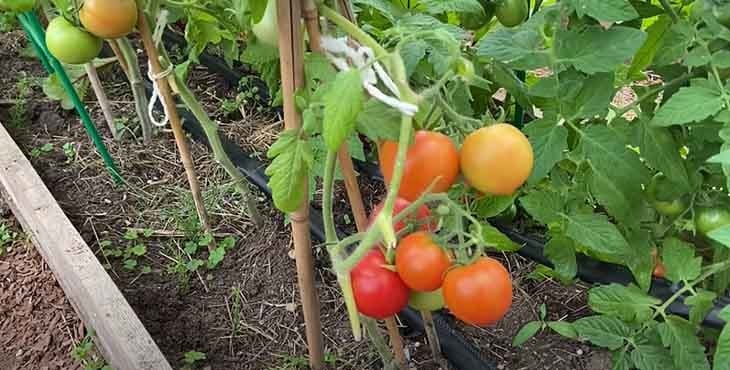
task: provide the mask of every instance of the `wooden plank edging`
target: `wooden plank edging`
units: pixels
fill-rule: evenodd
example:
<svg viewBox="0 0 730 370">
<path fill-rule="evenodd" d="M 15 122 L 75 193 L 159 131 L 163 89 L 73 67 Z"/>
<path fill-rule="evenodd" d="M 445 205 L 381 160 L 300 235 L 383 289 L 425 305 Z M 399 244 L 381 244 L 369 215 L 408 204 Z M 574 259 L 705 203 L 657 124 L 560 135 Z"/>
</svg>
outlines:
<svg viewBox="0 0 730 370">
<path fill-rule="evenodd" d="M 96 332 L 96 342 L 109 364 L 116 370 L 163 370 L 172 369 L 167 361 L 118 288 L 101 265 L 92 251 L 66 216 L 35 170 L 0 123 L 0 192 L 54 274 L 66 295 L 85 324 Z"/>
</svg>

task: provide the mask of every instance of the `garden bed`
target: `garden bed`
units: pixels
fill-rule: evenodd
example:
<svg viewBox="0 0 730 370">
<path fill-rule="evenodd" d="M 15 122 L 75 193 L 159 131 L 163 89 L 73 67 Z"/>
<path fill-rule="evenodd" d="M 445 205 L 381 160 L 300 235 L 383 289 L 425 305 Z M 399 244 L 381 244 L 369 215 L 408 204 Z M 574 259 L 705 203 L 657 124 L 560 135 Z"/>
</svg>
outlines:
<svg viewBox="0 0 730 370">
<path fill-rule="evenodd" d="M 264 227 L 256 228 L 242 209 L 241 199 L 227 183 L 227 177 L 212 160 L 203 146 L 193 145 L 193 156 L 209 202 L 216 234 L 220 237 L 235 235 L 239 240 L 217 268 L 194 274 L 171 273 L 179 262 L 190 262 L 182 249 L 189 238 L 185 231 L 186 221 L 194 212 L 170 134 L 158 135 L 151 146 L 139 145 L 128 137 L 121 143 L 105 140 L 128 183 L 125 187 L 115 187 L 88 141 L 75 113 L 61 110 L 57 102 L 47 100 L 36 85 L 23 99 L 27 105 L 26 119 L 21 127 L 7 127 L 32 160 L 34 165 L 69 217 L 98 255 L 148 330 L 175 368 L 182 366 L 185 353 L 195 351 L 207 354 L 207 360 L 200 363 L 215 369 L 295 368 L 306 365 L 303 323 L 295 305 L 298 301 L 289 230 L 282 215 L 260 196 L 259 208 L 266 218 Z M 479 329 L 452 322 L 485 357 L 494 360 L 500 369 L 606 369 L 610 367 L 607 353 L 551 334 L 543 334 L 519 348 L 510 347 L 511 340 L 522 325 L 537 318 L 540 304 L 546 304 L 549 318 L 572 320 L 587 314 L 585 286 L 565 287 L 549 279 L 540 281 L 528 277 L 533 264 L 517 256 L 509 256 L 506 260 L 516 285 L 513 307 L 505 319 L 493 328 Z M 326 257 L 322 248 L 316 248 L 317 280 L 328 357 L 336 368 L 378 368 L 377 354 L 366 345 L 352 342 L 343 305 L 332 274 L 326 268 Z M 18 99 L 15 86 L 22 78 L 19 71 L 27 71 L 30 78 L 43 76 L 37 60 L 18 58 L 19 50 L 24 44 L 20 33 L 3 34 L 0 67 L 7 71 L 1 82 L 4 99 Z M 217 111 L 217 102 L 234 94 L 218 76 L 196 68 L 190 78 L 198 96 L 205 97 L 211 114 Z M 240 135 L 241 130 L 252 130 L 266 137 L 280 131 L 275 118 L 264 120 L 259 116 L 231 118 L 217 114 L 228 136 L 256 138 L 252 135 Z M 102 71 L 102 77 L 118 117 L 134 118 L 133 101 L 119 70 Z M 138 267 L 130 271 L 124 268 L 124 259 L 103 255 L 102 249 L 123 248 L 131 242 L 124 236 L 130 228 L 151 230 L 150 237 L 139 237 L 147 251 L 137 259 Z M 412 367 L 423 369 L 433 368 L 422 334 L 406 332 Z M 255 152 L 264 154 L 270 141 L 260 139 L 242 142 Z M 337 218 L 343 228 L 348 227 L 344 198 L 340 192 Z M 382 193 L 374 185 L 365 189 L 365 203 L 373 204 Z M 88 106 L 97 124 L 103 121 L 95 103 L 89 102 Z M 0 121 L 9 122 L 9 105 L 0 106 Z M 62 150 L 66 143 L 73 143 L 74 153 Z M 149 266 L 149 273 L 143 273 L 142 266 Z"/>
</svg>

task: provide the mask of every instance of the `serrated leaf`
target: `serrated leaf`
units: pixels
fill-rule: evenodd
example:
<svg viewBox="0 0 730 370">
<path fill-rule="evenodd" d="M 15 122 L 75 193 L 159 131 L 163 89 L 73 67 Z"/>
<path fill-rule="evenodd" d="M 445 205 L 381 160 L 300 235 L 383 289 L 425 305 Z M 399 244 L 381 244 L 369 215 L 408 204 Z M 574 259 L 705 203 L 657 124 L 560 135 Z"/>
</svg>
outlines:
<svg viewBox="0 0 730 370">
<path fill-rule="evenodd" d="M 617 284 L 611 284 L 592 288 L 589 292 L 588 304 L 593 311 L 607 315 L 618 317 L 624 321 L 632 321 L 643 322 L 651 319 L 654 313 L 653 306 L 661 304 L 661 300 L 648 295 L 633 285 L 626 286 Z"/>
<path fill-rule="evenodd" d="M 383 0 L 353 0 L 353 4 L 370 7 L 376 10 L 385 17 L 392 23 L 394 22 L 396 16 L 400 16 L 403 12 L 399 8 L 389 1 Z"/>
<path fill-rule="evenodd" d="M 566 234 L 579 243 L 587 247 L 594 252 L 611 256 L 626 256 L 631 252 L 630 247 L 624 237 L 618 230 L 615 225 L 610 222 L 606 216 L 599 214 L 575 214 L 573 215 L 563 215 L 567 222 Z"/>
<path fill-rule="evenodd" d="M 544 254 L 553 265 L 556 272 L 562 279 L 567 280 L 574 278 L 577 272 L 577 266 L 574 242 L 570 239 L 560 235 L 558 235 L 551 238 L 546 244 L 544 248 Z"/>
<path fill-rule="evenodd" d="M 622 26 L 618 26 L 605 30 L 600 27 L 588 27 L 580 31 L 572 30 L 560 32 L 556 37 L 555 52 L 559 62 L 568 64 L 583 72 L 590 74 L 601 72 L 609 72 L 632 57 L 644 43 L 647 35 L 642 31 Z"/>
<path fill-rule="evenodd" d="M 500 231 L 496 228 L 488 224 L 482 224 L 482 235 L 485 241 L 486 242 L 494 246 L 497 250 L 504 251 L 515 251 L 520 250 L 521 246 L 517 244 L 510 239 Z"/>
<path fill-rule="evenodd" d="M 364 91 L 361 80 L 361 72 L 357 69 L 353 69 L 339 73 L 333 82 L 331 87 L 323 98 L 324 110 L 323 127 L 323 131 L 322 135 L 329 151 L 337 151 L 342 144 L 351 136 L 354 130 L 356 120 L 362 109 L 364 97 Z"/>
<path fill-rule="evenodd" d="M 720 243 L 726 247 L 730 248 L 730 226 L 726 225 L 715 229 L 709 232 L 707 236 L 711 239 L 716 241 Z"/>
<path fill-rule="evenodd" d="M 671 18 L 667 16 L 661 16 L 652 25 L 647 28 L 647 38 L 632 60 L 632 64 L 629 68 L 628 75 L 632 77 L 638 77 L 639 73 L 643 71 L 651 65 L 658 50 L 663 46 L 665 37 L 668 34 L 672 24 Z"/>
<path fill-rule="evenodd" d="M 368 137 L 371 140 L 376 143 L 385 140 L 397 141 L 399 136 L 400 128 L 402 117 L 401 113 L 397 110 L 383 103 L 376 99 L 369 99 L 364 105 L 357 118 L 356 123 L 357 131 Z"/>
<path fill-rule="evenodd" d="M 427 51 L 429 47 L 427 43 L 421 40 L 415 40 L 412 42 L 406 43 L 401 47 L 400 52 L 406 71 L 406 76 L 410 77 L 415 71 L 418 65 L 426 56 Z"/>
<path fill-rule="evenodd" d="M 574 339 L 578 338 L 578 334 L 572 324 L 568 322 L 562 321 L 548 321 L 546 323 L 548 327 L 562 336 L 567 338 Z"/>
<path fill-rule="evenodd" d="M 663 242 L 662 260 L 666 268 L 666 277 L 670 280 L 675 282 L 686 281 L 690 281 L 698 277 L 701 273 L 702 257 L 695 257 L 695 250 L 692 245 L 684 242 L 676 238 L 669 238 Z"/>
<path fill-rule="evenodd" d="M 504 63 L 515 69 L 531 70 L 550 65 L 550 59 L 549 54 L 545 49 L 542 38 L 537 30 L 523 27 L 518 28 L 502 28 L 487 34 L 477 45 L 477 56 L 491 58 Z"/>
<path fill-rule="evenodd" d="M 289 130 L 282 133 L 280 137 L 271 147 L 267 153 L 268 158 L 274 158 L 266 170 L 266 175 L 270 177 L 268 185 L 271 189 L 274 202 L 277 208 L 284 212 L 292 212 L 300 206 L 306 195 L 303 190 L 308 181 L 308 174 L 312 167 L 312 149 L 307 141 L 299 138 L 297 130 Z"/>
<path fill-rule="evenodd" d="M 475 200 L 472 206 L 472 212 L 474 215 L 484 219 L 495 217 L 514 204 L 517 194 L 506 196 L 485 196 Z"/>
<path fill-rule="evenodd" d="M 128 251 L 132 254 L 136 256 L 142 256 L 146 254 L 147 250 L 146 246 L 142 244 L 138 244 L 133 247 L 128 249 Z"/>
<path fill-rule="evenodd" d="M 730 325 L 725 325 L 722 330 L 717 340 L 717 344 L 713 359 L 714 366 L 713 370 L 730 370 Z M 730 306 L 727 306 L 719 312 L 719 317 L 728 322 L 730 322 Z"/>
<path fill-rule="evenodd" d="M 653 127 L 649 126 L 648 122 L 643 120 L 634 126 L 637 130 L 638 144 L 643 158 L 648 162 L 650 166 L 662 172 L 668 180 L 678 187 L 677 190 L 683 193 L 691 190 L 690 180 L 682 158 L 678 149 L 679 146 L 667 128 Z"/>
<path fill-rule="evenodd" d="M 587 15 L 599 21 L 610 22 L 627 21 L 637 18 L 639 15 L 629 1 L 625 0 L 570 0 L 569 3 L 580 17 Z"/>
<path fill-rule="evenodd" d="M 318 83 L 327 83 L 332 81 L 337 74 L 337 72 L 328 59 L 320 53 L 306 53 L 304 56 L 304 60 L 305 76 L 307 80 L 307 85 L 311 90 L 315 89 Z"/>
<path fill-rule="evenodd" d="M 674 363 L 677 369 L 686 370 L 710 370 L 710 366 L 704 352 L 705 348 L 700 342 L 695 332 L 695 327 L 686 320 L 676 316 L 668 316 L 665 322 L 658 325 L 658 330 L 664 345 L 669 347 Z"/>
<path fill-rule="evenodd" d="M 611 102 L 615 94 L 613 85 L 614 77 L 614 73 L 597 73 L 587 77 L 581 75 L 573 76 L 573 78 L 580 81 L 579 89 L 575 89 L 575 95 L 561 91 L 559 98 L 561 106 L 560 107 L 561 114 L 569 120 L 575 120 L 581 118 L 592 118 L 596 116 L 604 117 L 607 113 Z M 565 82 L 564 76 L 570 72 L 561 74 L 561 85 L 565 87 Z"/>
<path fill-rule="evenodd" d="M 640 370 L 673 370 L 675 367 L 669 350 L 660 346 L 644 344 L 641 345 L 637 345 L 631 353 L 631 358 L 636 367 Z"/>
<path fill-rule="evenodd" d="M 543 119 L 532 122 L 524 127 L 524 132 L 528 138 L 533 149 L 535 160 L 532 173 L 528 179 L 528 183 L 533 184 L 538 182 L 544 178 L 551 171 L 555 164 L 564 159 L 565 153 L 568 148 L 567 137 L 568 139 L 568 131 L 562 124 L 551 119 Z"/>
<path fill-rule="evenodd" d="M 542 327 L 542 322 L 538 321 L 533 321 L 528 323 L 520 329 L 513 339 L 512 346 L 516 347 L 520 346 L 533 337 L 539 332 Z"/>
<path fill-rule="evenodd" d="M 219 265 L 223 260 L 225 256 L 226 253 L 225 248 L 221 247 L 217 247 L 209 254 L 207 264 L 207 268 L 209 269 L 213 269 Z"/>
<path fill-rule="evenodd" d="M 717 294 L 711 291 L 705 290 L 701 290 L 695 295 L 685 298 L 684 303 L 690 307 L 689 318 L 690 322 L 695 325 L 701 324 L 705 317 L 714 306 L 714 301 L 717 297 Z"/>
<path fill-rule="evenodd" d="M 616 351 L 612 353 L 612 359 L 613 365 L 611 369 L 614 370 L 633 370 L 634 366 L 633 362 L 629 353 L 624 350 Z"/>
<path fill-rule="evenodd" d="M 701 121 L 717 113 L 723 106 L 723 101 L 721 96 L 717 90 L 707 88 L 703 86 L 681 87 L 678 92 L 673 95 L 661 106 L 652 120 L 650 125 L 659 126 L 664 126 L 679 125 L 688 123 Z"/>
<path fill-rule="evenodd" d="M 451 0 L 447 1 L 441 0 L 420 0 L 420 2 L 427 13 L 434 15 L 437 15 L 449 12 L 464 13 L 478 13 L 484 11 L 481 4 L 478 0 Z"/>
<path fill-rule="evenodd" d="M 559 213 L 563 211 L 563 200 L 558 192 L 551 191 L 533 191 L 518 199 L 521 205 L 534 219 L 543 224 L 547 225 L 554 222 L 560 221 Z"/>
<path fill-rule="evenodd" d="M 580 337 L 591 342 L 592 344 L 614 350 L 620 348 L 623 344 L 625 339 L 631 335 L 631 328 L 619 319 L 607 316 L 589 316 L 578 320 L 573 323 L 573 326 Z"/>
<path fill-rule="evenodd" d="M 663 66 L 675 63 L 679 59 L 685 55 L 688 47 L 692 42 L 694 37 L 694 27 L 688 22 L 684 20 L 680 20 L 679 22 L 673 24 L 664 37 L 664 40 L 656 53 L 654 60 L 654 65 L 659 66 Z"/>
</svg>

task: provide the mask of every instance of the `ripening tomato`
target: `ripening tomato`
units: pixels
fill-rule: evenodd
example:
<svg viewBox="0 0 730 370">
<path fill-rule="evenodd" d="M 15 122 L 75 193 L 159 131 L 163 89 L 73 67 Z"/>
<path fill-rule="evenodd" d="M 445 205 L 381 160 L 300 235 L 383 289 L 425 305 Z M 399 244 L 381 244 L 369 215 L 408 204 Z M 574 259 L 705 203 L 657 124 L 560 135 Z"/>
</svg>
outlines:
<svg viewBox="0 0 730 370">
<path fill-rule="evenodd" d="M 96 36 L 105 39 L 116 39 L 127 35 L 133 30 L 137 23 L 138 10 L 135 0 L 85 0 L 83 5 L 79 13 L 79 19 L 86 30 Z"/>
<path fill-rule="evenodd" d="M 439 133 L 427 131 L 417 131 L 414 140 L 409 146 L 404 166 L 403 176 L 398 195 L 410 201 L 414 201 L 438 178 L 431 191 L 435 193 L 445 192 L 451 187 L 459 173 L 459 158 L 458 149 L 449 137 Z M 380 147 L 379 157 L 381 170 L 387 185 L 392 178 L 397 152 L 398 142 L 386 141 Z"/>
<path fill-rule="evenodd" d="M 63 63 L 72 64 L 83 64 L 91 61 L 100 53 L 102 46 L 102 40 L 89 33 L 82 29 L 75 26 L 63 17 L 56 17 L 49 24 L 46 31 L 46 41 L 47 47 L 51 54 Z"/>
<path fill-rule="evenodd" d="M 712 231 L 718 228 L 725 226 L 730 225 L 730 211 L 720 208 L 707 208 L 701 209 L 696 213 L 695 225 L 696 231 L 705 236 Z"/>
<path fill-rule="evenodd" d="M 435 225 L 429 224 L 430 211 L 426 205 L 422 205 L 415 213 L 409 215 L 401 221 L 394 223 L 394 229 L 396 233 L 402 230 L 410 223 L 416 223 L 419 227 L 420 230 L 427 231 L 430 229 L 435 229 Z M 397 215 L 411 204 L 408 200 L 398 197 L 395 202 L 393 210 L 393 217 Z M 374 208 L 369 219 L 369 226 L 372 225 L 384 206 L 384 201 L 382 201 Z"/>
<path fill-rule="evenodd" d="M 408 304 L 411 307 L 419 311 L 436 311 L 442 309 L 445 305 L 442 289 L 438 289 L 431 292 L 419 292 L 415 291 L 411 292 Z"/>
<path fill-rule="evenodd" d="M 260 21 L 252 26 L 252 30 L 257 39 L 263 43 L 272 46 L 278 46 L 278 30 L 277 9 L 276 0 L 268 0 L 263 17 Z"/>
<path fill-rule="evenodd" d="M 534 160 L 532 147 L 525 135 L 517 128 L 508 124 L 495 124 L 475 131 L 468 135 L 462 146 L 460 160 L 462 173 L 468 183 L 477 190 L 492 195 L 510 195 L 526 181 L 532 171 Z"/>
<path fill-rule="evenodd" d="M 458 267 L 449 271 L 444 280 L 442 289 L 447 307 L 457 318 L 472 325 L 485 326 L 494 324 L 506 314 L 512 304 L 512 283 L 509 273 L 501 263 L 489 257 L 482 257 L 471 265 Z"/>
<path fill-rule="evenodd" d="M 392 316 L 401 310 L 407 305 L 410 291 L 398 274 L 384 267 L 387 263 L 383 254 L 380 249 L 376 248 L 365 256 L 351 272 L 351 282 L 358 311 L 364 315 L 377 319 L 382 319 Z"/>
<path fill-rule="evenodd" d="M 529 9 L 528 8 L 527 1 L 523 0 L 498 0 L 496 4 L 495 14 L 501 24 L 506 27 L 513 27 L 522 23 L 527 17 Z"/>
<path fill-rule="evenodd" d="M 451 265 L 451 259 L 447 253 L 439 245 L 435 243 L 430 234 L 426 232 L 421 231 L 409 235 L 402 239 L 397 247 L 395 257 L 396 271 L 408 287 L 416 291 L 424 292 L 433 291 L 441 287 L 446 272 Z"/>
<path fill-rule="evenodd" d="M 651 252 L 651 253 L 653 260 L 654 266 L 655 266 L 652 273 L 653 276 L 659 278 L 664 278 L 666 274 L 666 268 L 658 254 L 658 251 L 656 247 L 654 247 Z"/>
</svg>

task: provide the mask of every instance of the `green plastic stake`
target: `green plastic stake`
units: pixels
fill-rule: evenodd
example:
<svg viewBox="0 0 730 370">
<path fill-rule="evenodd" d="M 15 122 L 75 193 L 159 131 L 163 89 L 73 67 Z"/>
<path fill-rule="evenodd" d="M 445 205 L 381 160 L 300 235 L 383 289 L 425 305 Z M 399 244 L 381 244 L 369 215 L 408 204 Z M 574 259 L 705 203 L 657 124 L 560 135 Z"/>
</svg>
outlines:
<svg viewBox="0 0 730 370">
<path fill-rule="evenodd" d="M 95 146 L 97 151 L 101 156 L 109 173 L 117 184 L 123 183 L 124 181 L 91 119 L 81 100 L 75 90 L 73 85 L 60 62 L 49 52 L 45 43 L 45 33 L 33 11 L 18 15 L 18 17 L 21 23 L 35 45 L 47 59 L 53 71 L 59 78 L 65 90 L 69 95 L 89 137 Z"/>
<path fill-rule="evenodd" d="M 44 69 L 48 74 L 52 74 L 53 70 L 45 54 L 42 50 L 36 43 L 30 35 L 31 33 L 29 29 L 26 26 L 25 22 L 20 22 L 33 48 L 35 53 L 39 58 Z"/>
</svg>

